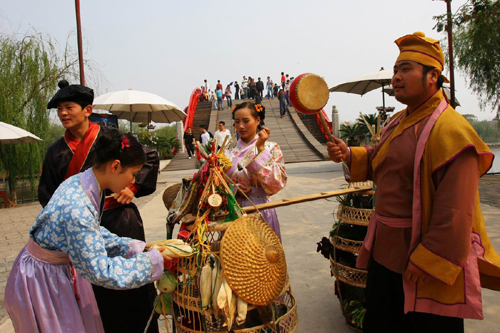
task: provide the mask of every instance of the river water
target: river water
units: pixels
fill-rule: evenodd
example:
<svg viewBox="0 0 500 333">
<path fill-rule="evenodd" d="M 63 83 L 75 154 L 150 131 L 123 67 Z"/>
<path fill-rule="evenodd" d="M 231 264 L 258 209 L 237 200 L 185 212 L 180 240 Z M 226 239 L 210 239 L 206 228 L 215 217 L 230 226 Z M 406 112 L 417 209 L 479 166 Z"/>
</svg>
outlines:
<svg viewBox="0 0 500 333">
<path fill-rule="evenodd" d="M 491 149 L 495 155 L 495 157 L 492 168 L 489 171 L 489 173 L 500 173 L 500 147 L 492 147 Z"/>
</svg>

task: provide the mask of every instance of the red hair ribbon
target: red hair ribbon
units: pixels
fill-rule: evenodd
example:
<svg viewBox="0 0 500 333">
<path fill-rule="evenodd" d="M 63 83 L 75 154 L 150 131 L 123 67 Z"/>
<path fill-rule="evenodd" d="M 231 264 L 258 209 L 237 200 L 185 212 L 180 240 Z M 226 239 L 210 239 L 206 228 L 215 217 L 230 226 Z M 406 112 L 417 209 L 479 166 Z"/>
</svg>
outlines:
<svg viewBox="0 0 500 333">
<path fill-rule="evenodd" d="M 128 148 L 130 147 L 129 140 L 125 135 L 124 135 L 122 139 L 121 146 L 121 150 L 125 150 L 123 149 Z"/>
</svg>

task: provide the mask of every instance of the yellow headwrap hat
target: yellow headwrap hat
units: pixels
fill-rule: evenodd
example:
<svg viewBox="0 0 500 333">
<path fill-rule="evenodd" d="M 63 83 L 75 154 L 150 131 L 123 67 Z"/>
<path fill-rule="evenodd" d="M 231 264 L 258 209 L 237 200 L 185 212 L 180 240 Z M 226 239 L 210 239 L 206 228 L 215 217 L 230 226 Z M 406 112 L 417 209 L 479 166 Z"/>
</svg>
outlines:
<svg viewBox="0 0 500 333">
<path fill-rule="evenodd" d="M 395 42 L 399 48 L 400 52 L 396 62 L 407 60 L 417 62 L 421 64 L 439 69 L 441 72 L 443 71 L 444 57 L 439 41 L 425 36 L 425 34 L 421 32 L 416 32 L 413 34 L 404 36 L 399 38 Z M 445 82 L 449 82 L 445 76 L 441 75 Z"/>
</svg>

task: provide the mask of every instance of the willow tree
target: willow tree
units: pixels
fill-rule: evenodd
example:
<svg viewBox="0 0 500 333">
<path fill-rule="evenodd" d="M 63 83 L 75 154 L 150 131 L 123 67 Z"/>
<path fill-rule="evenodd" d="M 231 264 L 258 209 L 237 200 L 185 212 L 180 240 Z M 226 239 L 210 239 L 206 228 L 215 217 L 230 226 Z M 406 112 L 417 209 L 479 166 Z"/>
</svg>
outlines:
<svg viewBox="0 0 500 333">
<path fill-rule="evenodd" d="M 482 108 L 490 107 L 496 110 L 498 120 L 500 120 L 500 2 L 496 0 L 469 0 L 452 15 L 454 59 L 457 67 L 467 75 L 469 86 L 480 99 Z M 436 28 L 438 32 L 446 32 L 448 28 L 446 15 L 441 15 L 433 18 L 437 21 Z"/>
<path fill-rule="evenodd" d="M 32 31 L 20 38 L 16 35 L 0 35 L 0 121 L 20 127 L 44 139 L 48 138 L 49 126 L 49 113 L 47 109 L 47 103 L 56 90 L 58 81 L 63 77 L 73 76 L 77 61 L 68 53 L 68 47 L 60 57 L 55 44 L 49 36 Z M 18 178 L 30 179 L 32 192 L 34 192 L 35 178 L 40 172 L 41 165 L 47 144 L 31 143 L 19 145 L 0 145 L 0 152 L 1 167 L 7 172 L 11 200 L 16 201 L 16 184 Z"/>
</svg>

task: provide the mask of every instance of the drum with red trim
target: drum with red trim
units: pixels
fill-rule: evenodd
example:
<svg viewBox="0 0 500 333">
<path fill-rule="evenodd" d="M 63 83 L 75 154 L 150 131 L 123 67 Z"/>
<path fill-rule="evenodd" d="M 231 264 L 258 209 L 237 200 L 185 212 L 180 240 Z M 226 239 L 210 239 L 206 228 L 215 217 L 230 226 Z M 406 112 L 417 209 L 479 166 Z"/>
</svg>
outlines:
<svg viewBox="0 0 500 333">
<path fill-rule="evenodd" d="M 291 103 L 298 112 L 305 114 L 314 114 L 319 112 L 327 104 L 329 97 L 329 90 L 327 84 L 323 78 L 315 74 L 310 73 L 306 73 L 298 76 L 294 79 L 290 87 L 289 98 Z"/>
</svg>

